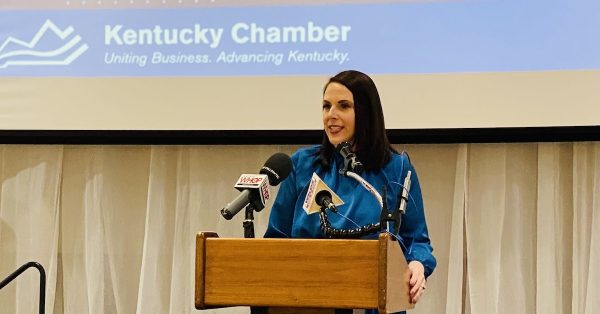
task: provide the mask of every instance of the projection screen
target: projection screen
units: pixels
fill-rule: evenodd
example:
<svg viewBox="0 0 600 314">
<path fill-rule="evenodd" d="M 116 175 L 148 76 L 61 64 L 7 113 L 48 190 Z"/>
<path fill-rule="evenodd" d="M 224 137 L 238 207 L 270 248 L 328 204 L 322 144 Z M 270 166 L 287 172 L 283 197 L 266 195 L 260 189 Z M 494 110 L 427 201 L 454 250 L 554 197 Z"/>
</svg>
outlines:
<svg viewBox="0 0 600 314">
<path fill-rule="evenodd" d="M 483 128 L 520 127 L 600 126 L 600 0 L 590 0 L 345 1 L 125 0 L 66 1 L 62 0 L 5 0 L 0 3 L 0 130 L 321 130 L 321 98 L 323 85 L 329 76 L 346 69 L 356 69 L 371 75 L 379 88 L 389 129 Z"/>
</svg>

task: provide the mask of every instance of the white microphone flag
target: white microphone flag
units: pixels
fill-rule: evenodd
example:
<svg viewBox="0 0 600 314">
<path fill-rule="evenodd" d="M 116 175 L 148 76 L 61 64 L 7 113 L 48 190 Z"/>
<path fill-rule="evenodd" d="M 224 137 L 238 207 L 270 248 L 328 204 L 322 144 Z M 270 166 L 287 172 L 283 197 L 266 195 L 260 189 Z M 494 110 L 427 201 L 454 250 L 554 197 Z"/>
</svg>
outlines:
<svg viewBox="0 0 600 314">
<path fill-rule="evenodd" d="M 330 192 L 332 196 L 332 203 L 338 207 L 344 204 L 341 198 L 327 186 L 319 176 L 315 173 L 313 173 L 306 196 L 304 201 L 303 208 L 308 215 L 320 212 L 320 206 L 316 202 L 315 198 L 317 193 L 322 190 L 326 190 Z"/>
</svg>

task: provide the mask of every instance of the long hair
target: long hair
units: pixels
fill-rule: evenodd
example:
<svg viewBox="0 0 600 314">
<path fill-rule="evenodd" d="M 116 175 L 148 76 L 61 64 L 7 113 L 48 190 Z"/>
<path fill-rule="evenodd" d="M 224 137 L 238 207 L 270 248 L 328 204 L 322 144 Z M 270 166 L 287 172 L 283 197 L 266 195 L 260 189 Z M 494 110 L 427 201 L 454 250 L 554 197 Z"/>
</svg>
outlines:
<svg viewBox="0 0 600 314">
<path fill-rule="evenodd" d="M 366 170 L 376 170 L 380 169 L 389 162 L 393 150 L 390 145 L 387 135 L 385 127 L 383 111 L 380 98 L 375 84 L 369 76 L 361 72 L 353 70 L 348 70 L 331 77 L 324 87 L 324 92 L 332 82 L 338 83 L 346 87 L 352 94 L 354 99 L 355 121 L 355 131 L 353 144 L 357 157 L 363 164 Z M 335 148 L 329 141 L 326 133 L 324 132 L 321 146 L 318 152 L 319 156 L 319 160 L 323 166 L 328 167 Z"/>
</svg>

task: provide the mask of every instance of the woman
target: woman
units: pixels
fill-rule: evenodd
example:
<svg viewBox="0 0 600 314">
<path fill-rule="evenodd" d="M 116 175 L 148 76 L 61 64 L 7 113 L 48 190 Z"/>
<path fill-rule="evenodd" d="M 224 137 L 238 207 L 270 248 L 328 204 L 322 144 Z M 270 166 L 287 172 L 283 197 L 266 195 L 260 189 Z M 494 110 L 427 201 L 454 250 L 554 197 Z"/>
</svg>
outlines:
<svg viewBox="0 0 600 314">
<path fill-rule="evenodd" d="M 322 145 L 301 149 L 292 155 L 293 169 L 288 178 L 283 181 L 271 211 L 269 224 L 265 237 L 323 238 L 318 215 L 308 215 L 302 207 L 312 174 L 316 173 L 345 203 L 337 208 L 340 215 L 328 214 L 332 227 L 339 229 L 350 229 L 379 222 L 381 209 L 378 201 L 358 182 L 339 173 L 339 169 L 344 167 L 344 159 L 334 148 L 342 142 L 350 142 L 359 161 L 363 163 L 365 171 L 360 175 L 381 193 L 383 186 L 387 187 L 387 200 L 388 208 L 397 208 L 397 196 L 408 171 L 412 171 L 409 199 L 399 230 L 399 240 L 411 271 L 410 292 L 412 303 L 418 301 L 426 287 L 426 279 L 433 271 L 436 265 L 429 238 L 423 208 L 422 197 L 419 182 L 414 169 L 407 155 L 397 153 L 391 146 L 387 138 L 380 98 L 374 83 L 366 74 L 356 71 L 344 71 L 329 79 L 324 89 L 322 110 L 324 133 Z M 376 233 L 368 237 L 377 238 Z"/>
</svg>

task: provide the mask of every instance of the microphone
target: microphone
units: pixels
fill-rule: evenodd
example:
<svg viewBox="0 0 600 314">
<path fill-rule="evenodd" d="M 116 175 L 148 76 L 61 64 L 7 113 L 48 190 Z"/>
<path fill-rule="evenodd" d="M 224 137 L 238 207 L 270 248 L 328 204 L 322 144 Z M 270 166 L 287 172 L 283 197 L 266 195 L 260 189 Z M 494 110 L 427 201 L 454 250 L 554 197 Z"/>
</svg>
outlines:
<svg viewBox="0 0 600 314">
<path fill-rule="evenodd" d="M 265 203 L 270 199 L 270 193 L 268 185 L 268 178 L 266 175 L 246 174 L 242 174 L 235 184 L 234 187 L 241 192 L 236 198 L 225 206 L 221 211 L 223 217 L 228 220 L 232 219 L 240 210 L 251 204 L 253 208 L 258 211 L 263 210 Z"/>
<path fill-rule="evenodd" d="M 259 173 L 262 174 L 267 175 L 269 179 L 269 184 L 272 186 L 276 186 L 284 180 L 288 176 L 292 169 L 292 162 L 289 156 L 283 153 L 276 153 L 269 158 L 261 169 Z"/>
<path fill-rule="evenodd" d="M 267 202 L 270 198 L 270 194 L 269 185 L 276 186 L 288 176 L 292 168 L 292 162 L 288 155 L 281 153 L 276 153 L 269 158 L 259 172 L 261 174 L 242 174 L 233 187 L 242 192 L 236 198 L 225 206 L 221 211 L 222 216 L 228 220 L 232 219 L 235 215 L 245 207 L 251 205 L 257 212 L 262 210 Z"/>
<path fill-rule="evenodd" d="M 364 170 L 363 164 L 357 159 L 356 155 L 352 151 L 351 144 L 348 142 L 342 142 L 336 148 L 340 154 L 341 154 L 345 161 L 345 165 L 344 169 L 340 171 L 344 175 L 346 171 L 350 171 L 359 174 Z"/>
<path fill-rule="evenodd" d="M 341 154 L 344 159 L 344 167 L 339 170 L 339 173 L 347 177 L 351 177 L 357 181 L 378 200 L 379 204 L 383 206 L 383 200 L 381 196 L 374 187 L 365 180 L 359 175 L 364 169 L 363 164 L 357 159 L 356 155 L 352 152 L 351 148 L 351 144 L 348 142 L 342 142 L 336 147 L 337 151 Z"/>
<path fill-rule="evenodd" d="M 337 211 L 337 206 L 340 206 L 344 204 L 340 197 L 333 192 L 322 179 L 314 172 L 309 183 L 306 195 L 303 204 L 303 208 L 308 215 L 321 212 L 322 204 L 319 204 L 318 198 L 321 197 L 322 198 L 328 196 L 330 202 L 333 207 L 326 207 L 333 211 Z"/>
<path fill-rule="evenodd" d="M 315 199 L 316 203 L 320 206 L 328 209 L 332 211 L 333 212 L 337 213 L 337 206 L 333 203 L 332 198 L 332 194 L 327 190 L 321 190 L 316 194 Z"/>
<path fill-rule="evenodd" d="M 399 200 L 397 210 L 400 214 L 405 214 L 407 204 L 408 200 L 408 194 L 410 190 L 411 182 L 411 177 L 412 171 L 409 170 L 405 178 L 403 186 L 402 185 L 398 196 Z"/>
</svg>

